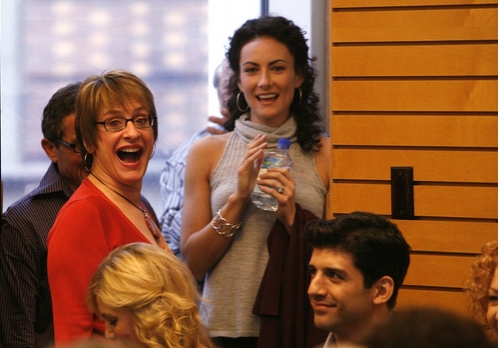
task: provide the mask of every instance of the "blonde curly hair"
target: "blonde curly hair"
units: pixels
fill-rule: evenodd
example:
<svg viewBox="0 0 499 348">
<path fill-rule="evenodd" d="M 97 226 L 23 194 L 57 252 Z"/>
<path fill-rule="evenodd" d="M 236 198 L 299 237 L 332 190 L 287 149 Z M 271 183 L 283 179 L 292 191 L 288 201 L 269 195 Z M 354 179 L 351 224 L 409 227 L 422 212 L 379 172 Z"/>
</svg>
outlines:
<svg viewBox="0 0 499 348">
<path fill-rule="evenodd" d="M 488 295 L 490 283 L 498 264 L 498 240 L 487 242 L 482 248 L 482 253 L 475 260 L 472 266 L 470 274 L 465 281 L 465 289 L 469 294 L 471 298 L 471 311 L 477 318 L 481 322 L 485 325 L 487 324 L 486 315 L 488 307 Z"/>
<path fill-rule="evenodd" d="M 201 321 L 196 301 L 200 300 L 195 281 L 189 270 L 176 256 L 150 244 L 142 243 L 131 243 L 114 250 L 103 260 L 93 277 L 89 286 L 87 296 L 87 304 L 92 312 L 98 313 L 97 298 L 107 307 L 115 309 L 125 308 L 129 310 L 134 320 L 137 337 L 148 347 L 154 348 L 165 347 L 173 348 L 198 347 L 199 343 L 208 347 L 212 347 L 208 334 Z"/>
</svg>

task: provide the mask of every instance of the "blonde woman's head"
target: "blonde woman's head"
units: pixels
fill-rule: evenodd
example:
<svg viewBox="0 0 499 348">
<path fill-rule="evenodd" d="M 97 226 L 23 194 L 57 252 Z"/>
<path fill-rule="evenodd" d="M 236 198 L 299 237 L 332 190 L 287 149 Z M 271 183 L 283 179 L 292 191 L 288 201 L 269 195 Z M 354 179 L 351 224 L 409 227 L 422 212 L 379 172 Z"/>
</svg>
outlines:
<svg viewBox="0 0 499 348">
<path fill-rule="evenodd" d="M 132 342 L 136 339 L 135 345 L 139 347 L 198 347 L 199 341 L 208 346 L 208 336 L 201 322 L 196 302 L 199 298 L 194 278 L 186 266 L 172 254 L 146 243 L 132 243 L 116 249 L 109 254 L 103 261 L 94 275 L 89 287 L 87 302 L 91 311 L 103 317 L 106 323 L 106 337 Z"/>
</svg>

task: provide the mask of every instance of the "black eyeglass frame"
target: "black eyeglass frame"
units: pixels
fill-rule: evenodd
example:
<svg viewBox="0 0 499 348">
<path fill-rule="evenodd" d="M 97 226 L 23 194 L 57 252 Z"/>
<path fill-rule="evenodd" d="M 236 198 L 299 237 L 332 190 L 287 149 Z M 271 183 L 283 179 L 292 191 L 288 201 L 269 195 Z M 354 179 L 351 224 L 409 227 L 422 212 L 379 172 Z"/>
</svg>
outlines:
<svg viewBox="0 0 499 348">
<path fill-rule="evenodd" d="M 131 118 L 119 117 L 113 117 L 101 122 L 95 122 L 95 124 L 99 124 L 104 126 L 105 130 L 109 132 L 117 132 L 122 130 L 126 128 L 128 123 L 128 122 L 132 122 L 137 129 L 143 129 L 152 128 L 154 125 L 155 120 L 157 116 L 152 114 L 146 115 L 149 119 L 149 125 L 145 127 L 143 126 L 137 126 L 134 120 L 138 117 L 145 116 L 143 115 L 137 115 Z M 107 127 L 106 123 L 110 120 L 115 120 L 117 119 L 121 119 L 125 120 L 125 122 L 122 128 L 109 130 Z"/>
<path fill-rule="evenodd" d="M 57 139 L 57 138 L 53 140 L 65 146 L 70 148 L 76 153 L 80 153 L 79 147 L 77 142 L 72 144 L 69 143 L 61 139 Z M 77 149 L 78 146 L 78 151 Z"/>
</svg>

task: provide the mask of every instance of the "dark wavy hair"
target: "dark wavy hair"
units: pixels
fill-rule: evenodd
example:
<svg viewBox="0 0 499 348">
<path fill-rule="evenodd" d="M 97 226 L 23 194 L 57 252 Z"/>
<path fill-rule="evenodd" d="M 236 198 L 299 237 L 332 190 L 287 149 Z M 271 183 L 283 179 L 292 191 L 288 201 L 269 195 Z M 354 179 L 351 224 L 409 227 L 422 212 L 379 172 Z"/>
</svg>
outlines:
<svg viewBox="0 0 499 348">
<path fill-rule="evenodd" d="M 387 303 L 388 309 L 394 309 L 398 292 L 406 275 L 410 262 L 410 256 L 411 248 L 396 225 L 382 216 L 367 212 L 353 212 L 347 215 L 341 215 L 334 219 L 325 221 L 321 220 L 311 221 L 305 225 L 304 232 L 305 239 L 312 248 L 329 248 L 338 250 L 352 255 L 354 265 L 362 274 L 365 288 L 371 288 L 374 283 L 383 276 L 390 276 L 394 282 L 393 294 Z"/>
<path fill-rule="evenodd" d="M 294 58 L 294 68 L 296 73 L 303 77 L 304 81 L 301 86 L 302 97 L 300 102 L 299 92 L 296 90 L 290 110 L 297 124 L 296 134 L 298 143 L 303 150 L 307 152 L 320 149 L 320 137 L 323 130 L 321 123 L 322 119 L 318 107 L 319 98 L 313 89 L 316 76 L 312 63 L 315 59 L 308 56 L 308 47 L 303 31 L 290 20 L 277 16 L 263 16 L 259 18 L 248 20 L 238 29 L 230 39 L 230 46 L 226 56 L 234 73 L 229 83 L 229 92 L 231 96 L 228 102 L 228 106 L 231 116 L 224 126 L 229 131 L 234 130 L 236 120 L 243 114 L 238 108 L 236 102 L 237 95 L 240 91 L 237 83 L 240 77 L 240 58 L 242 48 L 248 43 L 256 38 L 265 37 L 274 39 L 285 45 Z"/>
</svg>

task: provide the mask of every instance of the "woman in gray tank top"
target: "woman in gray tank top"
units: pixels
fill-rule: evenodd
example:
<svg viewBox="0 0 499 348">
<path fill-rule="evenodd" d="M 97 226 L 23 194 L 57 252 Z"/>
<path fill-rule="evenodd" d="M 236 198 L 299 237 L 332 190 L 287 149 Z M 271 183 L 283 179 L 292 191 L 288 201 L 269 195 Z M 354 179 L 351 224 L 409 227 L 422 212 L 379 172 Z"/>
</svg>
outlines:
<svg viewBox="0 0 499 348">
<path fill-rule="evenodd" d="M 308 55 L 308 46 L 300 28 L 283 17 L 265 16 L 245 22 L 233 35 L 227 55 L 233 74 L 227 89 L 232 93 L 227 106 L 232 116 L 224 126 L 230 131 L 226 134 L 202 138 L 193 144 L 187 160 L 185 183 L 185 201 L 182 224 L 181 248 L 185 261 L 196 278 L 205 280 L 201 314 L 212 336 L 220 347 L 256 347 L 260 330 L 260 318 L 251 312 L 269 257 L 266 240 L 277 219 L 290 235 L 300 233 L 294 228 L 297 211 L 304 209 L 321 218 L 329 181 L 330 138 L 324 137 L 317 105 L 318 97 L 313 88 L 315 73 Z M 294 164 L 292 172 L 284 168 L 274 168 L 259 176 L 259 168 L 266 152 L 274 148 L 281 136 L 291 140 L 290 155 Z M 278 210 L 274 212 L 258 209 L 250 199 L 255 185 L 278 200 Z"/>
</svg>

